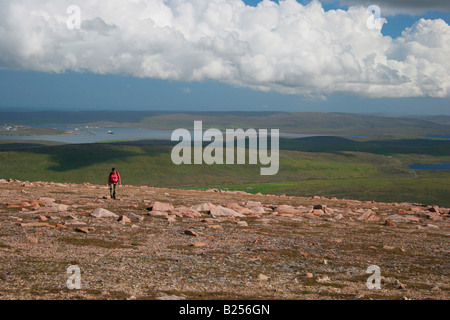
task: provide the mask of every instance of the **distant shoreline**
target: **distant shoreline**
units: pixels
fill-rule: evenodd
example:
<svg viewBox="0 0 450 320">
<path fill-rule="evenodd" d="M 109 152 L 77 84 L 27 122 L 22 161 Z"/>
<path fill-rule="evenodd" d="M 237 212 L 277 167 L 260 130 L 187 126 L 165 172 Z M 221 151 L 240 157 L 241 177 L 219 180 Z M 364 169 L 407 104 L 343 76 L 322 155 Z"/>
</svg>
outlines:
<svg viewBox="0 0 450 320">
<path fill-rule="evenodd" d="M 6 129 L 0 128 L 0 136 L 17 137 L 27 137 L 44 136 L 48 135 L 49 136 L 56 136 L 73 135 L 74 133 L 73 131 L 50 128 L 40 127 L 33 127 L 17 126 L 12 129 L 8 130 Z"/>
</svg>

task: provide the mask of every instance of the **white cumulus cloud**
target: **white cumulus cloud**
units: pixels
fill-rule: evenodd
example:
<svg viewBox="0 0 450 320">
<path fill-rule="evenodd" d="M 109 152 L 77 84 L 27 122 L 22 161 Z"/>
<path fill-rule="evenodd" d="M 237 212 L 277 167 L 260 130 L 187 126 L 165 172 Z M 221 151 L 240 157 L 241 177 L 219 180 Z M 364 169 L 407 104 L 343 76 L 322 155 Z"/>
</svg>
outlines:
<svg viewBox="0 0 450 320">
<path fill-rule="evenodd" d="M 404 31 L 401 37 L 394 39 L 382 35 L 381 30 L 372 30 L 367 27 L 368 13 L 366 7 L 355 6 L 345 10 L 324 10 L 319 2 L 315 1 L 305 6 L 294 0 L 280 1 L 279 4 L 265 0 L 256 7 L 247 6 L 239 0 L 13 0 L 2 0 L 0 4 L 0 68 L 59 73 L 69 71 L 128 75 L 136 77 L 186 81 L 199 81 L 211 79 L 258 90 L 313 96 L 324 96 L 335 93 L 340 93 L 370 97 L 450 97 L 450 27 L 442 20 L 420 20 L 411 28 Z M 69 30 L 66 24 L 68 17 L 66 10 L 73 3 L 81 8 L 81 30 Z"/>
</svg>

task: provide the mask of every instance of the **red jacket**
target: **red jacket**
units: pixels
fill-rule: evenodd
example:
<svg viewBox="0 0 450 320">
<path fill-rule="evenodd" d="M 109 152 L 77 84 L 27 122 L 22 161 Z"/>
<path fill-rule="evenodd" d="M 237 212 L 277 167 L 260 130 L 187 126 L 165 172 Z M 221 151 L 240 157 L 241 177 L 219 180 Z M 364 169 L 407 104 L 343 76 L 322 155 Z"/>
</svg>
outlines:
<svg viewBox="0 0 450 320">
<path fill-rule="evenodd" d="M 117 185 L 119 183 L 120 179 L 120 175 L 117 171 L 113 173 L 110 173 L 109 178 L 109 183 L 111 183 L 115 185 Z"/>
</svg>

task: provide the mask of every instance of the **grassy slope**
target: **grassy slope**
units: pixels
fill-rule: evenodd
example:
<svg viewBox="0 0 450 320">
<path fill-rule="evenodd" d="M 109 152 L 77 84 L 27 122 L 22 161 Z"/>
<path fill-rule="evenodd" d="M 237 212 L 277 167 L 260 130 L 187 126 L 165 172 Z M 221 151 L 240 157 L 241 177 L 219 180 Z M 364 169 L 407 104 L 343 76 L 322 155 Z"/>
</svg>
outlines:
<svg viewBox="0 0 450 320">
<path fill-rule="evenodd" d="M 337 150 L 324 152 L 327 148 L 326 142 L 320 151 L 309 152 L 290 150 L 281 151 L 281 161 L 279 174 L 272 177 L 259 176 L 260 166 L 237 165 L 233 166 L 174 166 L 170 158 L 171 147 L 162 145 L 96 144 L 88 145 L 65 145 L 53 147 L 43 147 L 0 152 L 0 177 L 34 181 L 74 182 L 78 183 L 87 182 L 103 184 L 111 167 L 118 167 L 126 184 L 184 188 L 205 188 L 214 187 L 246 190 L 250 186 L 256 192 L 310 196 L 314 195 L 333 196 L 365 200 L 422 202 L 444 206 L 450 206 L 450 171 L 423 171 L 415 173 L 407 167 L 414 163 L 439 163 L 450 159 L 448 153 L 442 151 L 441 146 L 435 146 L 427 151 L 436 155 L 411 153 L 397 154 L 390 152 L 386 155 L 380 154 L 381 150 L 374 147 L 378 154 L 370 153 L 370 146 L 363 143 L 365 153 L 352 149 L 352 141 Z M 301 149 L 305 147 L 299 142 L 296 147 L 289 141 L 291 149 Z M 400 145 L 406 149 L 406 141 L 401 141 Z"/>
</svg>

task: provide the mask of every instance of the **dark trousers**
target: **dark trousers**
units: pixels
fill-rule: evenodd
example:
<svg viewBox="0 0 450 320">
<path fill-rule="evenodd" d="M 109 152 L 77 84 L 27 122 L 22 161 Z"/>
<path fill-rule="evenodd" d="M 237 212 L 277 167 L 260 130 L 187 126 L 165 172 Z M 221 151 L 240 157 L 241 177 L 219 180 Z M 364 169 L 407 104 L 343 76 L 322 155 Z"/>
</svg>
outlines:
<svg viewBox="0 0 450 320">
<path fill-rule="evenodd" d="M 118 186 L 112 183 L 110 183 L 110 195 L 112 199 L 115 199 L 116 197 L 116 186 Z"/>
</svg>

